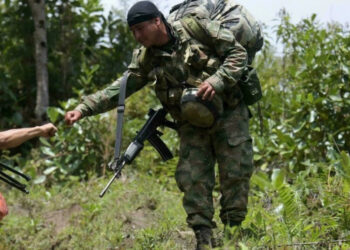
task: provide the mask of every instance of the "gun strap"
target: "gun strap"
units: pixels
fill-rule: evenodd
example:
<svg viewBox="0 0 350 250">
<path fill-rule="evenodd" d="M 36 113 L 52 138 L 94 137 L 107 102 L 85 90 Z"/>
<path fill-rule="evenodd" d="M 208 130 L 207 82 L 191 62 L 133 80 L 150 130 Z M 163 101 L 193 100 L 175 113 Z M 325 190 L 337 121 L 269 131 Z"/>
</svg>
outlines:
<svg viewBox="0 0 350 250">
<path fill-rule="evenodd" d="M 118 103 L 117 110 L 117 119 L 116 132 L 115 151 L 114 156 L 114 160 L 119 160 L 121 146 L 122 140 L 123 117 L 124 116 L 125 104 L 126 86 L 129 73 L 127 70 L 123 75 L 123 77 L 120 83 L 120 87 Z"/>
</svg>

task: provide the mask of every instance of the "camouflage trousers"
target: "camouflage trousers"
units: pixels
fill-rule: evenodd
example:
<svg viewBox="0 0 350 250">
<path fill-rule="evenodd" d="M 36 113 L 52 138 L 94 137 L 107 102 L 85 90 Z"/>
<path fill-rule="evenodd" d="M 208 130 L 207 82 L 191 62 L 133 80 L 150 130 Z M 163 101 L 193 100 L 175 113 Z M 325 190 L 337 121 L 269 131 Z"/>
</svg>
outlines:
<svg viewBox="0 0 350 250">
<path fill-rule="evenodd" d="M 215 227 L 213 220 L 214 211 L 212 194 L 215 183 L 215 163 L 218 163 L 221 197 L 220 202 L 221 206 L 220 217 L 224 224 L 233 225 L 240 224 L 245 218 L 247 211 L 247 207 L 249 187 L 249 181 L 253 171 L 253 165 L 252 160 L 253 156 L 252 141 L 249 132 L 249 112 L 247 107 L 244 103 L 240 103 L 234 110 L 224 110 L 224 112 L 214 127 L 210 129 L 202 129 L 186 124 L 179 128 L 180 144 L 180 157 L 176 171 L 175 176 L 178 187 L 184 194 L 183 201 L 183 205 L 187 215 L 187 222 L 190 227 L 202 226 Z"/>
</svg>

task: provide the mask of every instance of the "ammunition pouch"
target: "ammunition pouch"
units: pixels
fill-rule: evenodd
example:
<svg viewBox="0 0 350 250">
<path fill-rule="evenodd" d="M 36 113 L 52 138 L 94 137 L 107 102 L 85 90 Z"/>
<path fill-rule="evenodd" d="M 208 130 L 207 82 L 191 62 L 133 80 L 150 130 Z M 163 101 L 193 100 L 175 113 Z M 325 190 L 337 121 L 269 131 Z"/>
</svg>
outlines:
<svg viewBox="0 0 350 250">
<path fill-rule="evenodd" d="M 244 101 L 247 105 L 251 105 L 255 103 L 261 99 L 262 97 L 262 92 L 260 82 L 256 71 L 253 67 L 249 66 L 247 66 L 245 74 L 243 76 L 239 82 L 239 86 L 242 92 Z"/>
</svg>

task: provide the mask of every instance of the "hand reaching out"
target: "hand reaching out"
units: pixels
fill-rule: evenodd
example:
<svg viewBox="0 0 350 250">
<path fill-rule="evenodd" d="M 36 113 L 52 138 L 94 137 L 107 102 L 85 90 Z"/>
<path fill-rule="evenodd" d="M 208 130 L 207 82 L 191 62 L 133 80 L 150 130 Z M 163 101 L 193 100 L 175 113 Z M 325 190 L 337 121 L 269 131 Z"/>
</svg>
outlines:
<svg viewBox="0 0 350 250">
<path fill-rule="evenodd" d="M 71 125 L 77 121 L 81 119 L 82 116 L 81 112 L 74 110 L 72 111 L 68 111 L 65 115 L 65 121 L 67 125 Z"/>
<path fill-rule="evenodd" d="M 54 136 L 57 131 L 57 128 L 51 123 L 50 123 L 40 126 L 41 132 L 40 136 L 49 137 L 50 137 Z"/>
</svg>

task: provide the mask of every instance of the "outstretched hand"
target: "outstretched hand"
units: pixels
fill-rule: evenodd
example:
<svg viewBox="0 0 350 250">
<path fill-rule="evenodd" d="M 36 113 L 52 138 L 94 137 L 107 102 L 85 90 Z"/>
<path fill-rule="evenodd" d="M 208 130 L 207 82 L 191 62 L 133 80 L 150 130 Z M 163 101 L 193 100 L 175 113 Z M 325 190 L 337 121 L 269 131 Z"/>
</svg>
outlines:
<svg viewBox="0 0 350 250">
<path fill-rule="evenodd" d="M 215 94 L 215 90 L 210 83 L 206 82 L 204 82 L 197 88 L 199 89 L 197 93 L 197 96 L 200 97 L 201 95 L 203 100 L 207 100 L 211 101 L 214 98 Z"/>
<path fill-rule="evenodd" d="M 39 136 L 50 137 L 54 136 L 57 131 L 57 128 L 51 123 L 50 123 L 40 126 L 41 131 L 41 135 Z"/>
<path fill-rule="evenodd" d="M 77 121 L 81 119 L 82 115 L 81 112 L 77 111 L 78 110 L 74 110 L 72 111 L 68 111 L 65 115 L 65 121 L 67 125 L 71 125 Z"/>
</svg>

